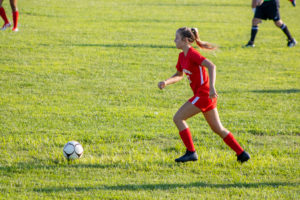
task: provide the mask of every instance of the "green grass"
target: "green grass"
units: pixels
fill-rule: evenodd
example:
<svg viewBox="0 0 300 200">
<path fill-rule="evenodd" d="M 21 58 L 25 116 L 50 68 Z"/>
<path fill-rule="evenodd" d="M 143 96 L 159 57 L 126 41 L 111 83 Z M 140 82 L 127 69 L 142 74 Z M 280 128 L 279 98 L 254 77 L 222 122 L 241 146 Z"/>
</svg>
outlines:
<svg viewBox="0 0 300 200">
<path fill-rule="evenodd" d="M 270 20 L 260 25 L 255 48 L 241 48 L 249 40 L 252 14 L 249 2 L 219 0 L 215 1 L 203 0 L 158 0 L 138 1 L 134 0 L 114 1 L 92 0 L 88 1 L 66 0 L 38 1 L 28 0 L 19 2 L 20 18 L 18 34 L 8 31 L 0 32 L 0 199 L 217 199 L 300 199 L 300 193 L 300 137 L 300 94 L 299 45 L 291 49 L 286 47 L 286 39 L 281 30 L 275 27 Z M 217 78 L 216 87 L 219 94 L 218 107 L 223 125 L 234 133 L 235 137 L 252 156 L 250 162 L 239 165 L 234 154 L 217 135 L 212 133 L 201 114 L 189 120 L 196 148 L 200 158 L 198 162 L 178 164 L 173 160 L 185 151 L 172 118 L 175 112 L 192 94 L 186 79 L 161 91 L 157 87 L 157 82 L 174 74 L 178 53 L 173 41 L 176 29 L 183 26 L 198 27 L 201 39 L 220 45 L 215 53 L 200 51 L 217 65 Z M 281 16 L 295 38 L 300 40 L 299 7 L 293 8 L 288 1 L 281 1 Z M 65 143 L 71 140 L 78 140 L 84 147 L 84 157 L 68 164 L 61 151 Z M 5 0 L 4 7 L 11 20 L 9 4 Z"/>
</svg>

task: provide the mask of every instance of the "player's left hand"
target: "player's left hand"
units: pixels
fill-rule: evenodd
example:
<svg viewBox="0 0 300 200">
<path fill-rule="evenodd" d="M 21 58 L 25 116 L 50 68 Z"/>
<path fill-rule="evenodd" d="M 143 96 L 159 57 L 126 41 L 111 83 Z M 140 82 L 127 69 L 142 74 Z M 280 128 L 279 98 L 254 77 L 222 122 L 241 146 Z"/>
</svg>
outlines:
<svg viewBox="0 0 300 200">
<path fill-rule="evenodd" d="M 218 96 L 216 91 L 215 88 L 211 88 L 209 92 L 209 98 L 214 99 L 212 98 L 217 98 Z"/>
</svg>

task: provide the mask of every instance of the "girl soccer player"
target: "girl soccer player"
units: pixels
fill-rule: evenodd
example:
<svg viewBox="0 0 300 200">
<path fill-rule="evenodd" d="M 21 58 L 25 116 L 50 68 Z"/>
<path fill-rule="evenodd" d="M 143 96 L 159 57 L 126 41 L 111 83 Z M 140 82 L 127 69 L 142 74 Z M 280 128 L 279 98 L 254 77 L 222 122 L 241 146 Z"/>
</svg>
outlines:
<svg viewBox="0 0 300 200">
<path fill-rule="evenodd" d="M 19 14 L 17 7 L 17 0 L 10 0 L 10 4 L 12 11 L 13 15 L 13 19 L 14 25 L 12 31 L 13 31 L 17 32 L 18 30 L 17 26 L 18 22 L 18 18 Z M 0 15 L 4 21 L 4 25 L 2 26 L 1 30 L 5 30 L 11 26 L 11 24 L 8 20 L 4 9 L 2 6 L 3 0 L 0 0 Z"/>
<path fill-rule="evenodd" d="M 189 81 L 191 89 L 193 90 L 194 96 L 187 101 L 177 112 L 173 118 L 173 120 L 177 127 L 181 138 L 187 150 L 185 154 L 174 161 L 181 162 L 194 161 L 198 160 L 198 156 L 195 150 L 190 130 L 186 122 L 187 119 L 201 112 L 202 112 L 211 129 L 221 137 L 227 145 L 235 151 L 239 162 L 244 162 L 250 159 L 249 154 L 245 151 L 243 149 L 235 139 L 232 133 L 223 127 L 220 121 L 216 106 L 217 104 L 217 93 L 215 88 L 216 68 L 214 64 L 203 56 L 190 45 L 195 41 L 198 46 L 203 49 L 213 50 L 215 47 L 208 43 L 200 40 L 197 28 L 190 28 L 184 27 L 178 29 L 176 32 L 175 43 L 177 48 L 183 50 L 179 55 L 178 61 L 176 66 L 177 71 L 173 76 L 166 80 L 158 83 L 158 87 L 162 89 L 169 85 L 180 81 L 183 77 L 183 73 L 185 73 Z M 208 71 L 208 75 L 205 69 L 206 67 Z"/>
</svg>

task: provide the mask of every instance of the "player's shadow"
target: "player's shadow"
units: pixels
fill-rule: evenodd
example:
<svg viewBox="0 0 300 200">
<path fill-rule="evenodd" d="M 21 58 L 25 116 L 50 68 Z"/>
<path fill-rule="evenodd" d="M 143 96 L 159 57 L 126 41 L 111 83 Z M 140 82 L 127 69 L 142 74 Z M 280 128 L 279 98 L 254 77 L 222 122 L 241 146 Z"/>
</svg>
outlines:
<svg viewBox="0 0 300 200">
<path fill-rule="evenodd" d="M 38 188 L 34 188 L 35 193 L 36 192 L 42 192 L 47 193 L 58 192 L 75 191 L 79 191 L 102 190 L 127 190 L 131 191 L 144 190 L 167 190 L 181 188 L 189 188 L 193 187 L 197 188 L 220 188 L 224 189 L 229 188 L 255 188 L 268 187 L 277 188 L 281 186 L 298 186 L 299 184 L 300 183 L 278 182 L 273 182 L 251 183 L 244 183 L 222 184 L 215 184 L 200 182 L 192 182 L 194 183 L 185 184 L 181 183 L 175 184 L 140 184 L 142 185 L 135 184 L 119 185 L 113 186 L 105 185 L 101 185 L 93 187 L 54 187 Z"/>
<path fill-rule="evenodd" d="M 248 5 L 242 3 L 238 4 L 230 3 L 231 4 L 227 3 L 222 4 L 218 3 L 214 3 L 213 1 L 209 2 L 190 3 L 176 3 L 178 4 L 170 3 L 165 3 L 162 1 L 158 3 L 143 3 L 143 6 L 160 6 L 167 7 L 165 6 L 180 7 L 201 7 L 205 6 L 212 7 L 223 7 L 221 8 L 228 7 L 247 7 Z"/>
<path fill-rule="evenodd" d="M 268 90 L 253 90 L 250 92 L 257 93 L 289 93 L 287 94 L 292 93 L 299 93 L 300 91 L 300 89 L 285 89 L 287 90 L 281 89 L 273 89 L 275 90 L 270 89 Z"/>
<path fill-rule="evenodd" d="M 119 48 L 169 48 L 171 49 L 176 48 L 175 45 L 164 45 L 146 44 L 121 44 L 117 43 L 115 44 L 70 44 L 70 46 L 88 47 L 99 47 L 116 48 L 116 47 Z"/>
<path fill-rule="evenodd" d="M 229 90 L 219 91 L 220 94 L 235 93 L 246 93 L 250 92 L 252 93 L 269 94 L 281 94 L 279 93 L 286 94 L 299 93 L 300 91 L 300 89 L 296 89 L 292 88 L 294 89 L 270 89 L 254 90 Z"/>
<path fill-rule="evenodd" d="M 0 166 L 0 172 L 11 173 L 9 174 L 17 173 L 34 170 L 40 169 L 49 170 L 57 169 L 58 167 L 67 168 L 78 168 L 82 169 L 83 168 L 110 169 L 119 168 L 123 166 L 122 163 L 102 164 L 82 164 L 74 162 L 70 161 L 72 162 L 61 163 L 57 164 L 58 163 L 48 164 L 37 164 L 37 162 L 30 162 L 28 163 L 24 162 L 18 163 L 12 166 Z"/>
</svg>

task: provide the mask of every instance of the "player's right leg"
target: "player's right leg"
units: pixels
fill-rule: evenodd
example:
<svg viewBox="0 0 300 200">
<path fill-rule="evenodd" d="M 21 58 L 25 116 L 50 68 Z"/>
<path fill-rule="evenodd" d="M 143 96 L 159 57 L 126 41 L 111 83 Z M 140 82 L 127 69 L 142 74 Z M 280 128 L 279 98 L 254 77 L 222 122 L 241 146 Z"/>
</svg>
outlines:
<svg viewBox="0 0 300 200">
<path fill-rule="evenodd" d="M 186 153 L 182 156 L 174 160 L 177 162 L 181 162 L 194 161 L 198 160 L 198 156 L 195 150 L 190 130 L 186 122 L 187 119 L 201 112 L 202 111 L 190 102 L 188 101 L 179 109 L 175 115 L 174 114 L 173 120 L 177 127 L 179 131 L 180 136 L 186 148 Z"/>
<path fill-rule="evenodd" d="M 261 19 L 259 18 L 255 18 L 255 16 L 252 20 L 251 36 L 249 41 L 248 42 L 245 46 L 248 47 L 253 47 L 255 46 L 254 43 L 256 35 L 258 31 L 258 24 L 261 23 Z"/>
<path fill-rule="evenodd" d="M 0 30 L 5 30 L 9 27 L 11 26 L 11 25 L 7 18 L 4 8 L 3 9 L 2 4 L 3 0 L 0 0 L 0 15 L 3 20 L 4 20 L 4 24 Z"/>
<path fill-rule="evenodd" d="M 262 22 L 262 20 L 266 20 L 267 18 L 266 14 L 266 10 L 268 7 L 268 3 L 264 2 L 262 4 L 256 7 L 253 19 L 252 20 L 251 35 L 250 39 L 246 45 L 244 46 L 249 47 L 253 47 L 255 46 L 254 43 L 256 35 L 258 31 L 258 24 Z"/>
</svg>

